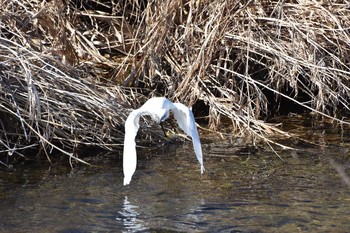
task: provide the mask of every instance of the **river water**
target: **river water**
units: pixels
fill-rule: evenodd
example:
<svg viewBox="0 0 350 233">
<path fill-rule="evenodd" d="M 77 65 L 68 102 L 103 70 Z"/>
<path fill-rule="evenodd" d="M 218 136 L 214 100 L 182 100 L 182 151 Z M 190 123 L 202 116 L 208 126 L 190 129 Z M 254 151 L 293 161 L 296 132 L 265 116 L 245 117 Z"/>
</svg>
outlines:
<svg viewBox="0 0 350 233">
<path fill-rule="evenodd" d="M 99 232 L 103 231 L 122 232 L 349 232 L 350 222 L 349 140 L 338 134 L 316 132 L 323 141 L 329 139 L 329 143 L 324 144 L 292 143 L 298 150 L 276 150 L 281 159 L 267 147 L 240 146 L 232 139 L 204 139 L 202 144 L 206 171 L 202 176 L 190 142 L 172 143 L 152 149 L 138 149 L 139 158 L 137 170 L 129 186 L 123 186 L 122 157 L 118 152 L 94 156 L 90 161 L 96 166 L 79 165 L 73 172 L 67 164 L 50 165 L 46 162 L 40 161 L 18 165 L 12 170 L 0 168 L 0 232 Z"/>
</svg>

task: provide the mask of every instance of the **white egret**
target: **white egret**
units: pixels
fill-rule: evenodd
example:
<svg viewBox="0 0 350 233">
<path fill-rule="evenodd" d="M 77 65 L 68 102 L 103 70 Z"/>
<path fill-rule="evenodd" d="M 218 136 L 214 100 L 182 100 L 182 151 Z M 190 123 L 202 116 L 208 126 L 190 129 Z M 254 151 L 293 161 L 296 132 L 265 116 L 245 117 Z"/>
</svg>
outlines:
<svg viewBox="0 0 350 233">
<path fill-rule="evenodd" d="M 202 153 L 200 141 L 194 117 L 192 111 L 184 105 L 180 103 L 174 103 L 163 97 L 153 97 L 138 109 L 132 111 L 125 122 L 125 132 L 123 158 L 124 186 L 129 184 L 136 169 L 137 161 L 135 137 L 139 128 L 139 117 L 145 115 L 149 115 L 152 119 L 158 123 L 161 123 L 169 117 L 169 111 L 172 111 L 179 127 L 189 136 L 192 138 L 195 153 L 201 167 L 201 175 L 204 170 Z"/>
</svg>

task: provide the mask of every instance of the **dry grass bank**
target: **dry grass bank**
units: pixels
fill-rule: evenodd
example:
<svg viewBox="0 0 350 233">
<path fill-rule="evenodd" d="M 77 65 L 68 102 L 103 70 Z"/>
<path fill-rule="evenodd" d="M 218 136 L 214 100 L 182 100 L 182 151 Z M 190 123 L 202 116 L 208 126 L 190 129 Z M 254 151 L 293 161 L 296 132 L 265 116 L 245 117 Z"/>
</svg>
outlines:
<svg viewBox="0 0 350 233">
<path fill-rule="evenodd" d="M 48 157 L 53 148 L 74 157 L 78 146 L 93 145 L 109 149 L 122 145 L 123 123 L 130 106 L 137 106 L 150 96 L 161 95 L 194 107 L 194 111 L 200 112 L 207 118 L 208 128 L 219 131 L 223 117 L 231 122 L 230 133 L 241 135 L 247 135 L 268 140 L 266 136 L 272 134 L 288 135 L 272 125 L 267 124 L 263 121 L 279 111 L 281 104 L 292 104 L 337 121 L 349 113 L 349 43 L 350 8 L 346 1 L 225 1 L 221 0 L 203 1 L 182 1 L 178 0 L 152 1 L 73 1 L 1 0 L 0 22 L 0 141 L 2 154 L 0 160 L 5 164 L 10 154 L 23 155 L 22 151 L 31 147 Z M 196 106 L 206 107 L 196 110 Z"/>
</svg>

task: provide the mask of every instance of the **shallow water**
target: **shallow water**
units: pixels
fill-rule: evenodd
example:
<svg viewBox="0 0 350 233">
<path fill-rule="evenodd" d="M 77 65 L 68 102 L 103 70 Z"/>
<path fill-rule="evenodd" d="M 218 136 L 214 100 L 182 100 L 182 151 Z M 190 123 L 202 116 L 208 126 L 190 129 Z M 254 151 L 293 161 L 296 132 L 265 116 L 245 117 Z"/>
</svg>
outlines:
<svg viewBox="0 0 350 233">
<path fill-rule="evenodd" d="M 34 162 L 30 164 L 19 166 L 14 170 L 0 170 L 0 232 L 98 232 L 102 231 L 125 232 L 269 232 L 347 232 L 350 227 L 350 189 L 346 180 L 349 173 L 348 150 L 344 140 L 342 145 L 334 143 L 330 147 L 305 146 L 296 151 L 277 151 L 283 160 L 279 159 L 274 153 L 263 148 L 236 147 L 230 140 L 203 140 L 203 150 L 205 157 L 206 172 L 201 176 L 190 142 L 176 143 L 150 150 L 138 150 L 139 158 L 138 168 L 129 187 L 123 187 L 121 155 L 114 154 L 102 155 L 94 158 L 94 167 L 81 166 L 73 171 L 66 165 L 51 166 L 44 162 Z"/>
</svg>

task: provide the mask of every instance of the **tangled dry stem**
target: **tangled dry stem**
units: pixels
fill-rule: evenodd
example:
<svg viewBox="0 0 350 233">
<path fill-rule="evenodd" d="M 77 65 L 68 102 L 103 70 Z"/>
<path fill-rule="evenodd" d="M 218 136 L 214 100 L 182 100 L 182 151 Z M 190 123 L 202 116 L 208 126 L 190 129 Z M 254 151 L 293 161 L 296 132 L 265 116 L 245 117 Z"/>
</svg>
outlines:
<svg viewBox="0 0 350 233">
<path fill-rule="evenodd" d="M 350 19 L 349 4 L 345 1 L 226 1 L 222 0 L 206 1 L 183 0 L 119 1 L 72 1 L 2 0 L 0 23 L 0 86 L 1 142 L 2 152 L 15 153 L 24 156 L 22 151 L 31 148 L 39 148 L 48 158 L 52 147 L 77 159 L 76 148 L 80 145 L 95 145 L 109 149 L 122 144 L 123 134 L 123 123 L 130 107 L 137 106 L 150 96 L 159 95 L 194 106 L 201 101 L 208 107 L 208 128 L 219 131 L 222 118 L 231 120 L 231 134 L 250 135 L 270 142 L 267 136 L 273 134 L 289 136 L 275 126 L 262 121 L 275 113 L 282 100 L 286 99 L 320 115 L 345 123 L 339 119 L 349 112 L 349 29 Z"/>
</svg>

